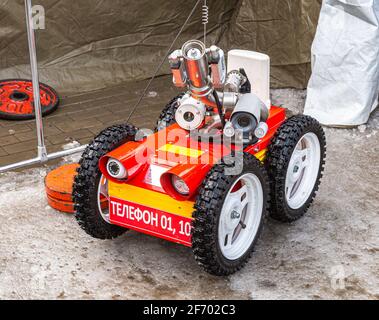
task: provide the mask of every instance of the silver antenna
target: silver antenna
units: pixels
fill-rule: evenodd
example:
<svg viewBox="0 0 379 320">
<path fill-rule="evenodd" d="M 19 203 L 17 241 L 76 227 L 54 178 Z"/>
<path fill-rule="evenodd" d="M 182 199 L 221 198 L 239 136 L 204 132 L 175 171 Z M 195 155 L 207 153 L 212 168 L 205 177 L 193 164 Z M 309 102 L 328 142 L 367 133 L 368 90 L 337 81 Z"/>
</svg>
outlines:
<svg viewBox="0 0 379 320">
<path fill-rule="evenodd" d="M 207 32 L 207 25 L 209 21 L 209 8 L 207 4 L 207 0 L 204 0 L 204 3 L 202 7 L 202 23 L 204 26 L 204 43 L 206 46 Z"/>
</svg>

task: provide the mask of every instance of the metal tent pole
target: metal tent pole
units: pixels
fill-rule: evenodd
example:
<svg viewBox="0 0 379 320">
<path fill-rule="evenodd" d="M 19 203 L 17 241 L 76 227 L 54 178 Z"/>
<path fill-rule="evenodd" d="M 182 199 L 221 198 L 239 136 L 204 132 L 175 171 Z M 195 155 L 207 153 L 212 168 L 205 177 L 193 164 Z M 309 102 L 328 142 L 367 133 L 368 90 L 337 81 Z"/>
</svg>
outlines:
<svg viewBox="0 0 379 320">
<path fill-rule="evenodd" d="M 86 146 L 82 146 L 80 147 L 58 152 L 52 154 L 48 154 L 46 148 L 44 137 L 41 103 L 40 100 L 40 94 L 39 79 L 37 58 L 36 49 L 35 34 L 33 25 L 32 4 L 32 0 L 25 0 L 26 21 L 28 38 L 29 53 L 33 86 L 34 104 L 35 112 L 38 149 L 37 157 L 35 158 L 1 167 L 0 168 L 0 173 L 37 164 L 41 164 L 48 161 L 83 151 Z"/>
<path fill-rule="evenodd" d="M 41 104 L 40 99 L 40 93 L 39 80 L 38 67 L 36 53 L 36 45 L 34 28 L 33 24 L 32 9 L 32 0 L 26 0 L 25 3 L 26 19 L 28 39 L 29 50 L 32 79 L 33 86 L 34 104 L 36 124 L 37 137 L 38 145 L 38 157 L 43 161 L 47 161 L 47 152 L 45 144 L 44 135 Z"/>
</svg>

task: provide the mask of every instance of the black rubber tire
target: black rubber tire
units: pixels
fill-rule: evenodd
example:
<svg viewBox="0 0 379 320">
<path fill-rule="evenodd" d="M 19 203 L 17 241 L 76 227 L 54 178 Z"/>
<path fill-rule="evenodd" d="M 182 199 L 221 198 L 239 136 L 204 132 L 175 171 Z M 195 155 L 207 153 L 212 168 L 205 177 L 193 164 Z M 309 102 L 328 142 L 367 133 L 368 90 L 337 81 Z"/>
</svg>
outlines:
<svg viewBox="0 0 379 320">
<path fill-rule="evenodd" d="M 155 131 L 156 132 L 163 130 L 163 129 L 168 127 L 173 124 L 176 123 L 175 116 L 176 111 L 179 105 L 178 104 L 178 100 L 184 96 L 184 92 L 171 100 L 162 111 L 157 121 Z"/>
<path fill-rule="evenodd" d="M 41 88 L 45 88 L 51 91 L 51 92 L 56 98 L 56 99 L 55 103 L 52 103 L 42 108 L 42 116 L 44 117 L 49 115 L 56 111 L 59 106 L 60 102 L 60 99 L 58 94 L 56 90 L 50 86 L 44 83 L 40 82 L 40 86 Z M 23 121 L 35 119 L 35 113 L 20 115 L 22 114 L 12 114 L 0 111 L 0 119 L 2 119 L 12 121 Z M 26 81 L 31 82 L 31 80 L 29 79 L 5 79 L 0 81 L 0 85 L 2 83 L 14 81 Z"/>
<path fill-rule="evenodd" d="M 77 171 L 78 173 L 75 179 L 73 189 L 73 199 L 75 206 L 75 216 L 82 229 L 88 234 L 95 238 L 102 239 L 113 239 L 125 233 L 127 229 L 107 223 L 101 216 L 97 202 L 97 193 L 99 183 L 102 176 L 98 166 L 100 158 L 126 142 L 134 140 L 137 130 L 134 126 L 125 124 L 123 125 L 116 125 L 103 130 L 89 145 L 84 152 L 80 161 L 80 166 Z"/>
<path fill-rule="evenodd" d="M 225 276 L 233 274 L 243 268 L 249 259 L 262 231 L 263 224 L 268 212 L 270 192 L 268 175 L 264 166 L 252 155 L 245 153 L 243 156 L 243 172 L 235 176 L 225 175 L 225 168 L 229 167 L 224 162 L 214 166 L 205 179 L 197 198 L 193 215 L 192 240 L 192 247 L 195 258 L 199 264 L 210 274 L 218 276 Z M 221 211 L 227 194 L 230 189 L 239 177 L 248 172 L 254 173 L 261 180 L 264 196 L 262 218 L 260 226 L 255 238 L 250 247 L 242 257 L 236 260 L 232 261 L 225 258 L 222 253 L 218 241 L 218 228 Z"/>
<path fill-rule="evenodd" d="M 319 122 L 310 116 L 300 115 L 296 115 L 287 120 L 278 130 L 269 147 L 266 163 L 270 179 L 271 191 L 271 195 L 270 216 L 274 219 L 283 222 L 293 222 L 301 218 L 306 213 L 313 201 L 319 188 L 324 169 L 326 154 L 326 140 L 324 131 Z M 293 152 L 301 138 L 309 132 L 315 133 L 319 140 L 321 149 L 321 154 L 319 171 L 313 191 L 307 200 L 301 208 L 295 210 L 289 207 L 286 198 L 285 184 L 288 167 Z"/>
</svg>

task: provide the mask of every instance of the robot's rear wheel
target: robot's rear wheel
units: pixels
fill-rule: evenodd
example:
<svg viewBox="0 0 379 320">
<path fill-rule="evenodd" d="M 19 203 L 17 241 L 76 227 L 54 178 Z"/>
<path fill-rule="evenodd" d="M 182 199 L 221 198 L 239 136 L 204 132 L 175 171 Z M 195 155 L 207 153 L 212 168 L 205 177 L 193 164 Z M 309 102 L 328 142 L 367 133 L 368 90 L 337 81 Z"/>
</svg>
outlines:
<svg viewBox="0 0 379 320">
<path fill-rule="evenodd" d="M 171 100 L 162 111 L 158 119 L 156 126 L 155 131 L 160 131 L 175 123 L 176 123 L 175 116 L 176 111 L 179 106 L 178 104 L 178 100 L 183 97 L 184 93 L 182 93 L 176 97 Z"/>
<path fill-rule="evenodd" d="M 272 218 L 284 222 L 292 222 L 302 217 L 307 211 L 313 201 L 318 190 L 324 169 L 326 153 L 326 141 L 324 132 L 322 126 L 313 118 L 308 116 L 298 115 L 287 120 L 279 129 L 270 146 L 267 161 L 267 165 L 270 178 L 272 199 L 270 211 Z"/>
</svg>

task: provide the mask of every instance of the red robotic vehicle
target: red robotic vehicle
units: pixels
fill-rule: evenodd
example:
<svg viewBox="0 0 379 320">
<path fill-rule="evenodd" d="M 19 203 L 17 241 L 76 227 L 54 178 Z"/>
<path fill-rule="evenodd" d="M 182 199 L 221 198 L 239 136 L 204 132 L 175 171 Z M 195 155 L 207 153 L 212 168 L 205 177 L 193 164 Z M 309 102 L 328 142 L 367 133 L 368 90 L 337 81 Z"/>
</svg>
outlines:
<svg viewBox="0 0 379 320">
<path fill-rule="evenodd" d="M 269 216 L 283 222 L 292 222 L 303 216 L 311 204 L 319 187 L 325 162 L 326 144 L 324 132 L 320 124 L 309 116 L 298 115 L 287 119 L 285 109 L 271 105 L 269 76 L 270 60 L 267 55 L 251 51 L 235 50 L 228 52 L 228 65 L 223 50 L 216 46 L 207 47 L 200 41 L 192 40 L 170 55 L 169 60 L 175 86 L 183 89 L 184 93 L 174 98 L 165 108 L 159 118 L 155 132 L 138 129 L 130 124 L 116 125 L 106 129 L 97 136 L 83 153 L 74 186 L 73 198 L 75 203 L 76 217 L 81 227 L 91 236 L 101 239 L 111 239 L 119 236 L 130 229 L 190 247 L 198 263 L 209 273 L 220 276 L 227 276 L 240 270 L 247 262 L 261 233 L 265 218 Z M 108 200 L 108 205 L 104 205 L 104 200 Z"/>
</svg>

